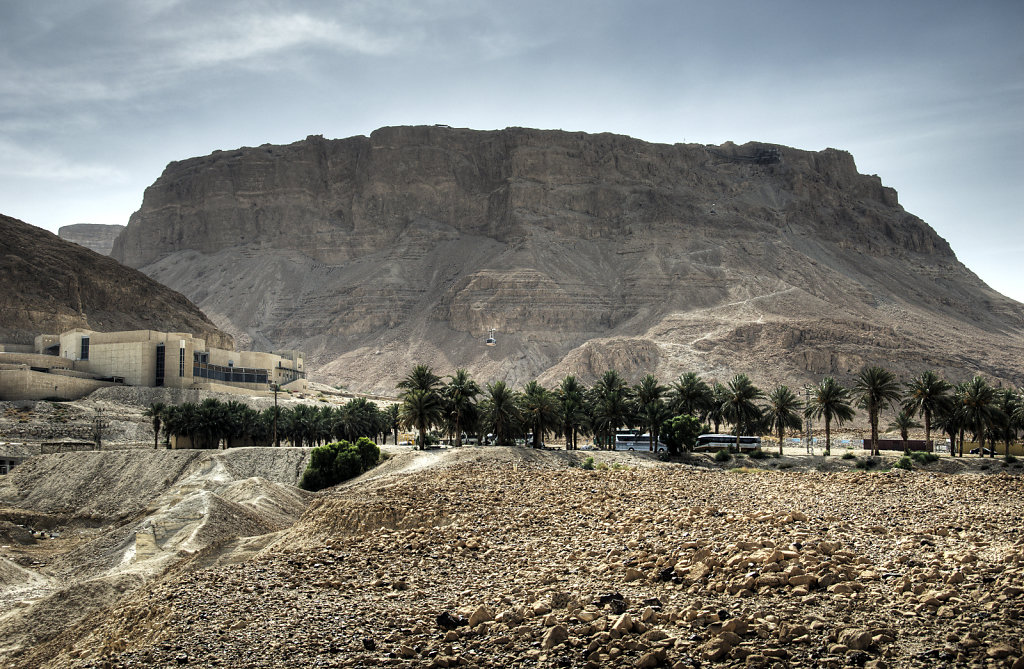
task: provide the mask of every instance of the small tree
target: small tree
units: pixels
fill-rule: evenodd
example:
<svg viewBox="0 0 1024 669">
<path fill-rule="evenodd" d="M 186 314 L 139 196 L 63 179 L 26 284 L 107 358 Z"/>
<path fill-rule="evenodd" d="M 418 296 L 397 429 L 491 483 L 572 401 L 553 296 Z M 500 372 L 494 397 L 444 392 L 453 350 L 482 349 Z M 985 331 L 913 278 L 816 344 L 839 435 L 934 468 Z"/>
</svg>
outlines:
<svg viewBox="0 0 1024 669">
<path fill-rule="evenodd" d="M 671 454 L 676 455 L 683 451 L 691 452 L 697 442 L 697 437 L 709 428 L 693 415 L 679 415 L 669 420 L 662 429 L 661 433 Z"/>
</svg>

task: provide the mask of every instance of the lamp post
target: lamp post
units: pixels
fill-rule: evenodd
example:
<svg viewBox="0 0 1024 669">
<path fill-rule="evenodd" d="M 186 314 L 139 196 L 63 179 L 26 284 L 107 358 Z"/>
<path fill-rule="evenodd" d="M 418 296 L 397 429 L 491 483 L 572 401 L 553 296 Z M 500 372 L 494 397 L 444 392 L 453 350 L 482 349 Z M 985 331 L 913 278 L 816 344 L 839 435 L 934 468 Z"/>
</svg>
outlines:
<svg viewBox="0 0 1024 669">
<path fill-rule="evenodd" d="M 278 424 L 278 408 L 277 397 L 280 387 L 278 383 L 271 383 L 270 387 L 274 394 L 274 403 L 273 426 L 273 440 L 275 447 L 279 447 L 278 434 L 277 430 Z"/>
<path fill-rule="evenodd" d="M 806 415 L 805 431 L 806 453 L 813 455 L 813 443 L 812 420 L 809 415 Z M 810 385 L 805 385 L 805 407 L 810 407 L 811 389 Z"/>
</svg>

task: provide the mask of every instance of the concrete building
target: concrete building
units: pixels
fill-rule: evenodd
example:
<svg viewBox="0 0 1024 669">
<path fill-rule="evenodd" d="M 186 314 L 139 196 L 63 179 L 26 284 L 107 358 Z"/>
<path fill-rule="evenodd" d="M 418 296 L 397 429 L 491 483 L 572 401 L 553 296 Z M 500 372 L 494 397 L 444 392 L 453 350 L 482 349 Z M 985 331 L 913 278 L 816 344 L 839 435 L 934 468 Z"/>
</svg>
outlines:
<svg viewBox="0 0 1024 669">
<path fill-rule="evenodd" d="M 0 399 L 76 399 L 104 386 L 123 385 L 213 390 L 223 392 L 251 392 L 268 391 L 273 384 L 297 390 L 305 390 L 305 372 L 302 352 L 291 350 L 274 353 L 238 351 L 207 347 L 206 342 L 187 333 L 170 333 L 147 330 L 112 332 L 99 332 L 78 328 L 56 335 L 41 335 L 36 338 L 33 353 L 0 351 Z"/>
</svg>

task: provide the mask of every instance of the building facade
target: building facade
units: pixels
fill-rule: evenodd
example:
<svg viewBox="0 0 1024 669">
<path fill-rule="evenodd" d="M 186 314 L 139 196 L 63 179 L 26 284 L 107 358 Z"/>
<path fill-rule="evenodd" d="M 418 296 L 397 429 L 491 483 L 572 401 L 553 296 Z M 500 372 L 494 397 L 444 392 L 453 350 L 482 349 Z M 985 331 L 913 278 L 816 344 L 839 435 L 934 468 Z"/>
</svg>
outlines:
<svg viewBox="0 0 1024 669">
<path fill-rule="evenodd" d="M 172 333 L 147 330 L 111 332 L 99 332 L 77 328 L 57 335 L 41 335 L 35 339 L 35 353 L 0 353 L 0 399 L 77 399 L 100 387 L 119 384 L 137 386 L 214 390 L 224 392 L 249 392 L 268 391 L 274 385 L 305 390 L 305 372 L 302 352 L 292 350 L 273 353 L 231 350 L 207 347 L 206 342 L 187 333 Z"/>
</svg>

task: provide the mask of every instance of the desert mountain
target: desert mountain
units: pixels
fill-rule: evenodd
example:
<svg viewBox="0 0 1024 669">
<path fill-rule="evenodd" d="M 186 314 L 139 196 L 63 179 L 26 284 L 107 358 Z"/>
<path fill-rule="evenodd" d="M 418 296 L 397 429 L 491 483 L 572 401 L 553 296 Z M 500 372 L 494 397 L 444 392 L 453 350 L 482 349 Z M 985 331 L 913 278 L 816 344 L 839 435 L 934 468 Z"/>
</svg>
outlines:
<svg viewBox="0 0 1024 669">
<path fill-rule="evenodd" d="M 103 255 L 110 255 L 115 239 L 126 226 L 118 225 L 81 223 L 59 227 L 58 236 L 62 239 L 81 245 Z"/>
<path fill-rule="evenodd" d="M 10 217 L 0 215 L 0 274 L 3 278 L 3 290 L 0 294 L 0 342 L 31 344 L 36 334 L 56 333 L 75 327 L 83 327 L 103 331 L 142 329 L 190 332 L 203 335 L 212 346 L 230 344 L 231 338 L 216 328 L 201 312 L 182 295 L 160 284 L 141 273 L 84 247 L 61 239 L 49 232 Z"/>
<path fill-rule="evenodd" d="M 632 378 L 651 371 L 664 381 L 690 369 L 721 379 L 743 370 L 760 383 L 817 381 L 826 372 L 848 378 L 866 364 L 883 364 L 905 375 L 931 367 L 955 381 L 978 372 L 1017 384 L 1024 382 L 1024 306 L 991 290 L 958 261 L 948 244 L 920 219 L 906 212 L 877 176 L 860 175 L 850 154 L 834 149 L 813 152 L 772 145 L 653 144 L 622 136 L 522 129 L 479 131 L 441 127 L 396 127 L 337 141 L 316 136 L 285 146 L 247 148 L 171 163 L 145 194 L 144 201 L 114 245 L 113 256 L 188 296 L 243 345 L 304 349 L 315 379 L 386 391 L 415 363 L 429 363 L 441 374 L 466 366 L 480 380 L 505 379 L 517 385 L 536 376 L 549 385 L 568 372 L 588 380 L 612 367 Z M 497 329 L 497 346 L 482 345 L 490 327 Z"/>
</svg>

